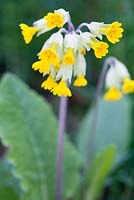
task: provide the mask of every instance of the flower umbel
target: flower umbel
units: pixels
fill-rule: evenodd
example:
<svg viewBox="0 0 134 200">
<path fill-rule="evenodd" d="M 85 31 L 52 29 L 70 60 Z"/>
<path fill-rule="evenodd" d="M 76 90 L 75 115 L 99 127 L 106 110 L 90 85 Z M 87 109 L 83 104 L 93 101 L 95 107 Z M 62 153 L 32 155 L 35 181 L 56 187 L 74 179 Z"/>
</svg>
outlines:
<svg viewBox="0 0 134 200">
<path fill-rule="evenodd" d="M 34 62 L 32 65 L 33 70 L 38 71 L 44 76 L 42 77 L 49 76 L 41 85 L 42 89 L 49 90 L 55 95 L 60 96 L 73 96 L 69 87 L 71 83 L 73 78 L 75 79 L 73 85 L 77 87 L 86 86 L 88 82 L 86 78 L 86 62 L 85 57 L 86 53 L 93 49 L 95 57 L 100 59 L 105 56 L 108 52 L 109 44 L 108 46 L 107 42 L 102 41 L 102 36 L 105 35 L 108 40 L 113 44 L 120 41 L 119 40 L 122 36 L 123 31 L 122 24 L 118 22 L 114 22 L 110 24 L 104 24 L 103 22 L 99 22 L 83 23 L 75 30 L 74 26 L 71 20 L 69 12 L 61 8 L 47 14 L 43 17 L 33 23 L 33 26 L 29 26 L 23 23 L 20 24 L 20 26 L 25 43 L 28 44 L 30 43 L 34 35 L 38 36 L 57 27 L 59 30 L 51 35 L 45 42 L 42 48 L 38 54 L 38 61 Z M 134 81 L 131 80 L 128 72 L 125 67 L 120 66 L 118 60 L 119 67 L 111 67 L 112 68 L 107 74 L 106 80 L 107 86 L 107 92 L 105 95 L 105 100 L 119 100 L 122 96 L 123 92 L 125 94 L 134 92 Z M 85 25 L 88 27 L 89 31 L 84 32 L 80 29 Z M 68 29 L 62 27 L 67 23 L 68 25 Z M 124 84 L 121 86 L 122 82 Z"/>
</svg>

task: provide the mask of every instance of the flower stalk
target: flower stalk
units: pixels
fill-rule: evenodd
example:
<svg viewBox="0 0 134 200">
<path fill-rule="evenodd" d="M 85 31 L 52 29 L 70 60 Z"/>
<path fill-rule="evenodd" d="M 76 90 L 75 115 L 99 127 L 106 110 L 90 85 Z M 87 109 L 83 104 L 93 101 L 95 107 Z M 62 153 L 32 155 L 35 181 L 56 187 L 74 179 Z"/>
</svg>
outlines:
<svg viewBox="0 0 134 200">
<path fill-rule="evenodd" d="M 90 135 L 88 145 L 88 156 L 89 154 L 88 164 L 90 164 L 92 160 L 94 149 L 94 139 L 97 125 L 97 121 L 99 108 L 99 98 L 102 92 L 104 80 L 105 80 L 105 86 L 107 90 L 104 96 L 104 99 L 107 101 L 116 101 L 121 99 L 125 94 L 129 94 L 134 93 L 134 80 L 132 80 L 130 75 L 127 69 L 127 67 L 116 58 L 114 57 L 108 57 L 105 61 L 103 65 L 99 80 L 97 86 L 94 104 L 94 112 L 92 118 L 92 122 L 90 131 Z"/>
<path fill-rule="evenodd" d="M 61 200 L 62 198 L 62 194 L 63 178 L 63 162 L 64 146 L 64 141 L 66 125 L 67 108 L 67 104 L 68 98 L 64 96 L 62 96 L 60 101 L 59 116 L 59 132 L 58 139 L 57 156 L 56 177 L 56 200 Z"/>
<path fill-rule="evenodd" d="M 70 15 L 69 15 L 67 23 L 68 23 L 68 28 L 69 32 L 75 31 L 75 29 L 73 23 L 72 23 Z"/>
<path fill-rule="evenodd" d="M 99 99 L 102 92 L 104 80 L 105 80 L 105 76 L 109 66 L 113 64 L 115 59 L 114 57 L 108 57 L 105 61 L 103 65 L 99 79 L 97 86 L 95 98 L 94 105 L 94 111 L 92 119 L 91 127 L 90 131 L 90 135 L 88 145 L 88 155 L 89 155 L 88 160 L 88 164 L 89 166 L 92 161 L 94 149 L 94 140 L 97 124 L 98 115 L 99 107 Z"/>
<path fill-rule="evenodd" d="M 88 23 L 82 23 L 77 27 L 76 32 L 80 31 L 85 25 L 87 28 Z"/>
</svg>

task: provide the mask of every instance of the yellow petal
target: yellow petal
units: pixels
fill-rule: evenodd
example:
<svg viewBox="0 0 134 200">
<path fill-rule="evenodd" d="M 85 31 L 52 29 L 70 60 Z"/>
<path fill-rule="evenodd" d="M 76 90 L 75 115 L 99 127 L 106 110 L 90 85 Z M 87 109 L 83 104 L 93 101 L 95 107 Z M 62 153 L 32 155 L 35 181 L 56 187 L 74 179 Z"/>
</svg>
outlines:
<svg viewBox="0 0 134 200">
<path fill-rule="evenodd" d="M 105 93 L 104 98 L 105 100 L 110 101 L 116 101 L 122 98 L 122 95 L 120 91 L 115 87 L 112 87 Z"/>
<path fill-rule="evenodd" d="M 57 13 L 48 13 L 48 15 L 43 18 L 48 22 L 46 22 L 46 26 L 49 28 L 53 28 L 58 27 L 59 28 L 63 27 L 64 24 L 63 17 L 61 14 Z"/>
<path fill-rule="evenodd" d="M 36 62 L 32 64 L 32 68 L 36 71 L 39 70 L 40 73 L 45 73 L 46 74 L 47 73 L 48 74 L 50 70 L 50 69 L 49 65 L 45 63 L 45 62 L 41 60 L 42 61 L 36 61 Z"/>
<path fill-rule="evenodd" d="M 46 90 L 51 90 L 57 86 L 57 84 L 55 80 L 54 80 L 52 76 L 50 76 L 47 78 L 48 79 L 44 81 L 41 85 L 41 87 L 45 89 Z"/>
<path fill-rule="evenodd" d="M 95 56 L 98 58 L 102 58 L 104 56 L 108 53 L 108 49 L 109 45 L 105 42 L 96 42 L 94 43 L 92 48 L 94 49 Z"/>
<path fill-rule="evenodd" d="M 122 86 L 122 89 L 125 94 L 134 93 L 134 80 L 129 80 L 131 79 L 127 78 L 126 79 L 125 78 Z"/>
<path fill-rule="evenodd" d="M 110 42 L 114 44 L 114 43 L 119 42 L 119 40 L 122 36 L 122 32 L 124 31 L 122 27 L 121 28 L 122 24 L 118 22 L 114 22 L 109 26 L 107 26 L 109 27 L 105 29 L 105 33 L 107 38 Z"/>
<path fill-rule="evenodd" d="M 74 82 L 74 86 L 80 87 L 81 86 L 86 86 L 87 85 L 87 81 L 83 75 L 81 75 L 78 77 L 77 78 Z"/>
<path fill-rule="evenodd" d="M 54 64 L 52 65 L 57 66 L 59 63 L 59 59 L 58 54 L 55 52 L 56 51 L 51 48 L 46 49 L 42 50 L 39 54 L 39 59 L 44 60 L 44 62 L 45 62 L 50 65 L 50 64 Z"/>
<path fill-rule="evenodd" d="M 63 96 L 67 96 L 71 97 L 72 95 L 70 90 L 67 86 L 65 81 L 62 80 L 52 91 L 54 95 L 56 95 L 60 97 Z"/>
<path fill-rule="evenodd" d="M 29 27 L 28 25 L 22 23 L 19 25 L 22 31 L 22 33 L 25 43 L 28 44 L 30 43 L 33 37 L 36 33 L 37 32 L 37 28 L 33 27 Z"/>
<path fill-rule="evenodd" d="M 72 48 L 68 48 L 67 52 L 66 53 L 63 58 L 63 60 L 64 64 L 68 65 L 72 65 L 76 62 L 75 61 L 73 50 Z"/>
</svg>

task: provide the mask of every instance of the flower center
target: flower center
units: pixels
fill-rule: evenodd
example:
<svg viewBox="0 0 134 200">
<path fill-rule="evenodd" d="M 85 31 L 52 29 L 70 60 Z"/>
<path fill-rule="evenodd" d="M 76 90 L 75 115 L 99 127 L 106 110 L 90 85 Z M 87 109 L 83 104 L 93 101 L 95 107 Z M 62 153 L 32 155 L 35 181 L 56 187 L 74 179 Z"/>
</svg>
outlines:
<svg viewBox="0 0 134 200">
<path fill-rule="evenodd" d="M 47 20 L 46 25 L 48 28 L 55 28 L 56 27 L 61 28 L 64 24 L 63 20 L 63 16 L 61 14 L 57 13 L 48 13 L 48 15 L 43 18 L 46 20 Z"/>
<path fill-rule="evenodd" d="M 81 55 L 85 55 L 86 53 L 86 51 L 83 47 L 82 49 L 81 47 L 80 52 Z"/>
<path fill-rule="evenodd" d="M 113 22 L 112 24 L 105 29 L 105 32 L 106 36 L 111 43 L 114 43 L 119 42 L 119 38 L 123 37 L 122 36 L 123 28 L 120 27 L 122 24 L 118 22 Z"/>
<path fill-rule="evenodd" d="M 39 54 L 39 59 L 44 60 L 47 64 L 51 65 L 49 64 L 54 64 L 52 65 L 57 66 L 59 62 L 59 58 L 57 53 L 55 51 L 57 44 L 52 44 L 51 48 L 46 49 L 42 50 Z"/>
</svg>

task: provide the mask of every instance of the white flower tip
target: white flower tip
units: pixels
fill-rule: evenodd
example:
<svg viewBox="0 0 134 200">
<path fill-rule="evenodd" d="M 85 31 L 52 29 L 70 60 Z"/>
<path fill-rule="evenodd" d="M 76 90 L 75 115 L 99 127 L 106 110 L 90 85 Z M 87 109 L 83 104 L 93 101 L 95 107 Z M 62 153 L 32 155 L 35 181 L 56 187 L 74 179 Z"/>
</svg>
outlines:
<svg viewBox="0 0 134 200">
<path fill-rule="evenodd" d="M 110 66 L 110 67 L 106 74 L 105 81 L 106 88 L 109 88 L 116 85 L 116 86 L 119 85 L 117 81 L 117 78 L 115 68 L 112 66 Z"/>
<path fill-rule="evenodd" d="M 37 28 L 38 30 L 37 36 L 38 36 L 52 29 L 47 27 L 46 26 L 46 20 L 43 18 L 42 18 L 38 20 L 33 23 L 33 27 Z"/>
<path fill-rule="evenodd" d="M 116 71 L 116 72 L 118 75 L 119 76 L 122 78 L 129 77 L 130 77 L 130 75 L 126 66 L 126 65 L 121 62 L 116 58 L 114 59 L 114 63 Z"/>
<path fill-rule="evenodd" d="M 33 26 L 38 28 L 39 27 L 45 24 L 46 22 L 47 21 L 43 18 L 42 18 L 38 20 L 33 23 Z"/>
<path fill-rule="evenodd" d="M 103 22 L 93 22 L 89 23 L 89 26 L 101 26 L 105 23 Z"/>
<path fill-rule="evenodd" d="M 75 52 L 78 48 L 78 38 L 79 36 L 74 32 L 75 33 L 67 34 L 65 36 L 64 42 L 65 48 L 70 48 L 74 49 Z"/>
<path fill-rule="evenodd" d="M 121 86 L 121 82 L 122 84 L 123 79 L 128 77 L 129 79 L 130 75 L 127 69 L 127 68 L 123 63 L 118 60 L 119 59 L 114 58 L 114 62 L 111 64 L 109 69 L 106 74 L 105 81 L 106 88 L 111 88 L 109 87 L 114 86 L 118 88 L 122 87 Z"/>
</svg>

